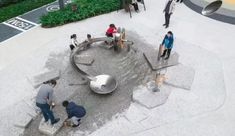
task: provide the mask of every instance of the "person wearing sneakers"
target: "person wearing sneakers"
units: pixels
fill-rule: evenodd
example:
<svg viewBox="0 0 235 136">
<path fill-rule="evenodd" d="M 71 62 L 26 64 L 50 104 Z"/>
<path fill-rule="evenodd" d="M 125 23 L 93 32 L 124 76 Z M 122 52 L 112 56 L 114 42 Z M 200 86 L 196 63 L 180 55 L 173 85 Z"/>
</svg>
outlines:
<svg viewBox="0 0 235 136">
<path fill-rule="evenodd" d="M 170 31 L 168 31 L 168 32 L 165 36 L 162 42 L 161 46 L 165 47 L 164 48 L 163 54 L 159 57 L 165 57 L 166 53 L 167 54 L 167 58 L 166 56 L 165 60 L 169 59 L 171 51 L 173 47 L 174 38 L 173 37 L 173 33 Z"/>
<path fill-rule="evenodd" d="M 68 114 L 68 118 L 69 119 L 65 120 L 71 122 L 71 126 L 74 127 L 76 127 L 80 125 L 80 122 L 81 118 L 85 116 L 86 115 L 86 111 L 84 107 L 76 104 L 73 102 L 69 102 L 66 100 L 64 101 L 63 101 L 62 105 L 66 108 L 67 116 Z"/>
<path fill-rule="evenodd" d="M 165 24 L 162 25 L 166 27 L 164 28 L 168 28 L 170 22 L 170 18 L 174 11 L 175 7 L 175 0 L 167 0 L 167 2 L 163 11 L 165 14 Z"/>
<path fill-rule="evenodd" d="M 56 80 L 49 80 L 51 81 L 44 82 L 41 86 L 36 97 L 36 106 L 40 108 L 45 120 L 46 123 L 50 118 L 50 120 L 52 125 L 58 122 L 59 122 L 60 118 L 56 118 L 55 120 L 55 118 L 53 114 L 53 113 L 50 108 L 52 105 L 53 89 L 54 88 L 56 84 Z"/>
</svg>

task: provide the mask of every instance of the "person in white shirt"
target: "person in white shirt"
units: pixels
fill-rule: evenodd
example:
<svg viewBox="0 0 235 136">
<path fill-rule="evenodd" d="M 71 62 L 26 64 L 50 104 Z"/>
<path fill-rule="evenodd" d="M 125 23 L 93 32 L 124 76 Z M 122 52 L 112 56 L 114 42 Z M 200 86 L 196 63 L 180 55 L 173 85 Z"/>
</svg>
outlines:
<svg viewBox="0 0 235 136">
<path fill-rule="evenodd" d="M 76 34 L 72 34 L 74 35 L 71 35 L 70 39 L 71 39 L 70 49 L 72 50 L 76 47 L 77 47 L 79 43 L 78 43 Z"/>
</svg>

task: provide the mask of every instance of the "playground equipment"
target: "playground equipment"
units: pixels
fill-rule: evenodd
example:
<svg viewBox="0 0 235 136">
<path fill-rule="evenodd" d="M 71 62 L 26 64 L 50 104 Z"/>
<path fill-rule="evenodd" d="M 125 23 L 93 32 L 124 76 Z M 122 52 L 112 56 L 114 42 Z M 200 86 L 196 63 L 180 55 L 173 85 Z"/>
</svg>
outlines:
<svg viewBox="0 0 235 136">
<path fill-rule="evenodd" d="M 202 15 L 208 16 L 212 14 L 218 10 L 222 5 L 223 2 L 221 0 L 217 0 L 213 2 L 212 2 L 205 7 L 203 9 L 201 13 L 202 13 Z"/>
<path fill-rule="evenodd" d="M 118 84 L 115 78 L 109 75 L 104 74 L 95 76 L 89 74 L 82 70 L 76 65 L 75 60 L 76 55 L 85 50 L 89 49 L 88 46 L 89 46 L 93 43 L 97 42 L 101 42 L 110 41 L 110 39 L 114 47 L 117 46 L 117 48 L 121 48 L 122 44 L 125 44 L 129 49 L 129 51 L 131 47 L 130 46 L 134 43 L 131 41 L 125 40 L 125 29 L 119 29 L 119 30 L 115 37 L 113 38 L 104 37 L 98 38 L 91 38 L 81 43 L 76 47 L 73 49 L 70 55 L 70 61 L 73 67 L 81 74 L 87 79 L 89 80 L 89 83 L 90 89 L 96 93 L 101 94 L 107 94 L 112 92 L 117 88 Z M 105 45 L 103 46 L 107 46 L 109 45 Z"/>
</svg>

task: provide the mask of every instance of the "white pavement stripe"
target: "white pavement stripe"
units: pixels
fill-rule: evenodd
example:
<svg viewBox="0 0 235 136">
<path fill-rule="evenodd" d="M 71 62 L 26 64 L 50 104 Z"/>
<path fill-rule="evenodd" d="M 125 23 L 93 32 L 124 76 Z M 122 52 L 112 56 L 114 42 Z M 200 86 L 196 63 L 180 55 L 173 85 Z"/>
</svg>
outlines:
<svg viewBox="0 0 235 136">
<path fill-rule="evenodd" d="M 14 17 L 22 21 L 32 24 L 36 26 L 40 25 L 38 24 L 37 24 L 28 20 L 24 19 L 20 17 Z"/>
<path fill-rule="evenodd" d="M 0 47 L 2 43 L 3 45 L 4 43 L 13 39 L 16 37 L 24 34 L 24 32 L 26 32 L 30 30 L 32 30 L 38 27 L 37 25 L 36 27 L 34 27 L 28 30 L 25 30 L 25 31 L 15 35 L 1 42 L 0 43 Z M 1 66 L 0 69 L 1 71 Z"/>
<path fill-rule="evenodd" d="M 9 24 L 5 22 L 1 23 L 3 24 L 16 29 L 21 31 L 25 32 L 26 30 L 19 28 L 13 25 Z"/>
</svg>

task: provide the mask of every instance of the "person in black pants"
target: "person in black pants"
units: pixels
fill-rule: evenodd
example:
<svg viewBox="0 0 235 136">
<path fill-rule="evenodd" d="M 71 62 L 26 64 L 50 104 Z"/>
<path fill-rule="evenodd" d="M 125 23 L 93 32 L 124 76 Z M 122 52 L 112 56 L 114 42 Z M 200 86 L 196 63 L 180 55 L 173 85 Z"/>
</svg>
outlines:
<svg viewBox="0 0 235 136">
<path fill-rule="evenodd" d="M 175 5 L 175 1 L 173 0 L 168 0 L 165 7 L 163 11 L 165 14 L 165 24 L 162 25 L 166 27 L 164 28 L 168 28 L 170 20 L 170 17 L 173 13 Z"/>
<path fill-rule="evenodd" d="M 52 103 L 53 92 L 54 92 L 53 88 L 55 87 L 56 83 L 56 81 L 54 80 L 49 80 L 51 81 L 44 82 L 41 86 L 37 94 L 36 99 L 36 106 L 40 108 L 45 120 L 46 123 L 49 119 L 50 120 L 51 124 L 52 125 L 58 122 L 59 122 L 60 118 L 55 118 L 51 109 Z"/>
<path fill-rule="evenodd" d="M 139 9 L 138 4 L 136 0 L 132 0 L 132 5 L 133 5 L 136 12 L 139 12 Z"/>
<path fill-rule="evenodd" d="M 173 34 L 170 30 L 165 36 L 162 42 L 161 46 L 164 46 L 164 50 L 162 55 L 159 57 L 165 57 L 166 56 L 165 60 L 169 59 L 171 51 L 173 47 L 174 37 L 173 39 Z"/>
</svg>

